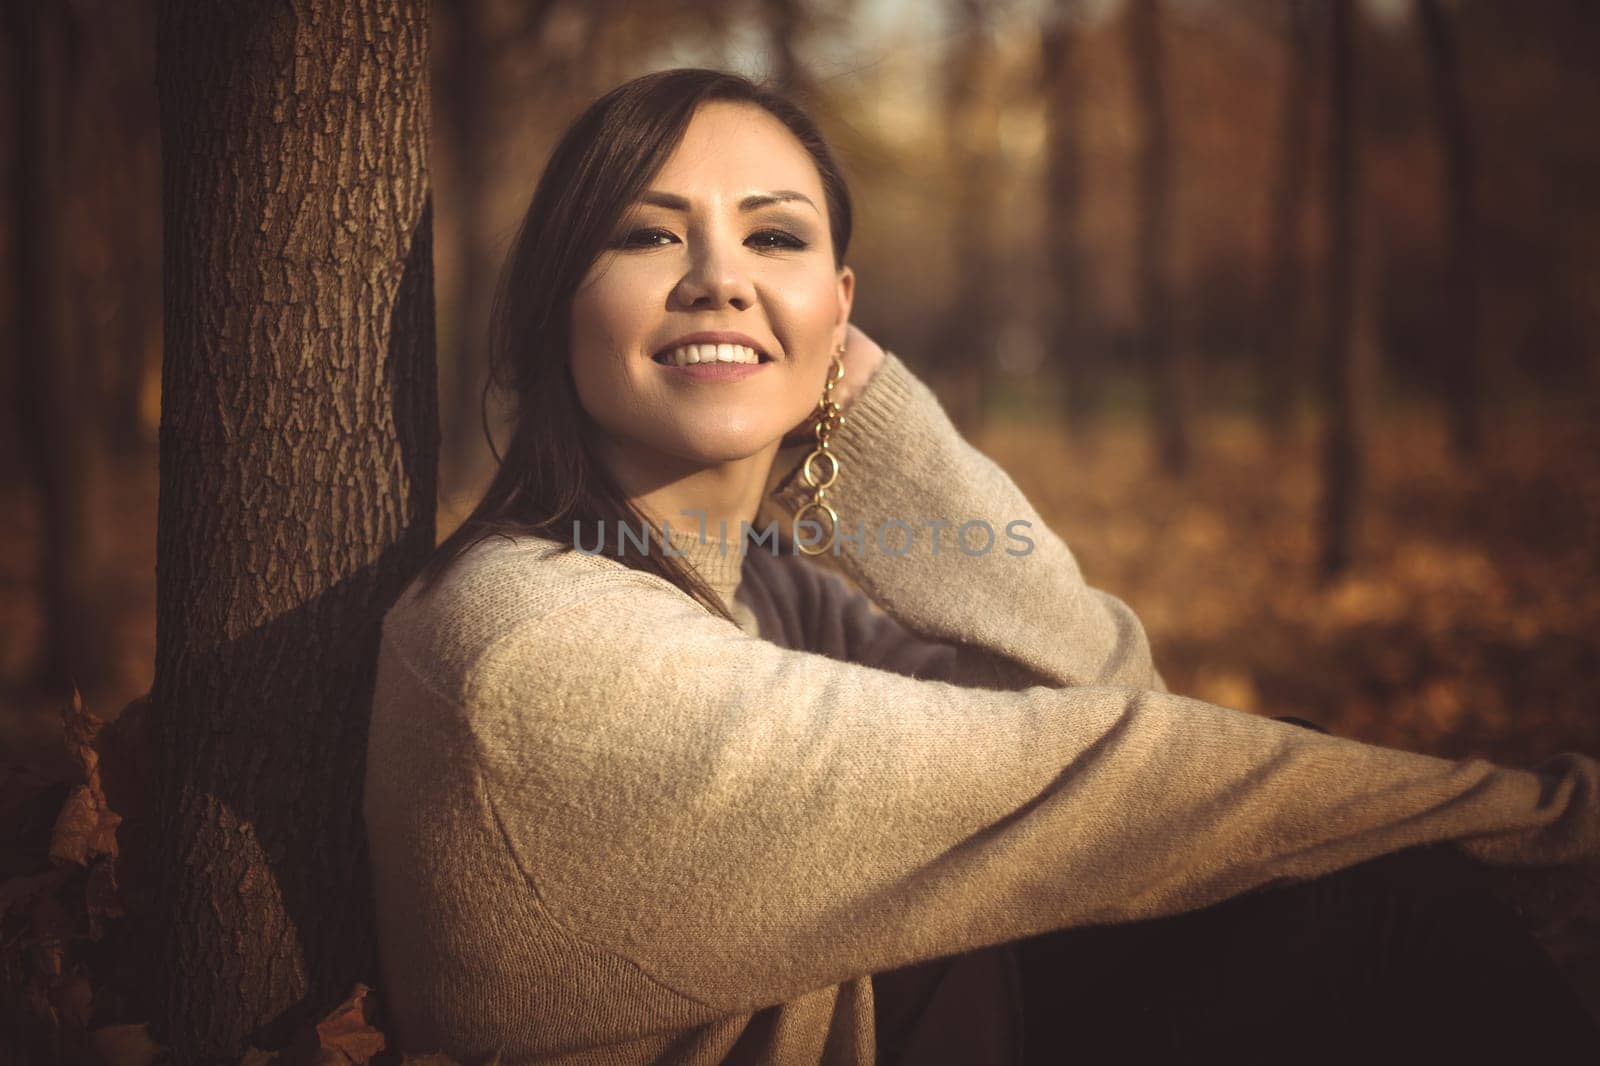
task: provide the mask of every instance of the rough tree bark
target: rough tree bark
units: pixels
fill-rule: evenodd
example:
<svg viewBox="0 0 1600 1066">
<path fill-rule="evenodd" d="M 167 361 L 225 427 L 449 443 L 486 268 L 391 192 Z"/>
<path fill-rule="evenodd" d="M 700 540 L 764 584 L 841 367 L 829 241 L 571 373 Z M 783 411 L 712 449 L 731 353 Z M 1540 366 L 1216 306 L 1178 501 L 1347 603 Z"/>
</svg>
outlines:
<svg viewBox="0 0 1600 1066">
<path fill-rule="evenodd" d="M 1172 185 L 1173 151 L 1159 0 L 1133 0 L 1129 9 L 1128 40 L 1142 129 L 1137 167 L 1138 224 L 1136 250 L 1139 326 L 1144 358 L 1152 376 L 1158 450 L 1164 470 L 1181 476 L 1189 468 L 1193 377 L 1185 348 L 1175 343 L 1175 296 L 1172 272 Z"/>
<path fill-rule="evenodd" d="M 367 0 L 309 0 L 291 5 L 169 0 L 160 11 L 158 81 L 163 139 L 165 325 L 158 526 L 157 664 L 152 696 L 157 722 L 162 913 L 155 915 L 156 1030 L 183 1063 L 235 1058 L 249 1045 L 278 1047 L 297 1026 L 336 1005 L 358 979 L 374 982 L 375 954 L 360 796 L 380 617 L 433 546 L 438 441 L 428 145 L 428 5 Z"/>
<path fill-rule="evenodd" d="M 1357 253 L 1357 223 L 1358 153 L 1356 149 L 1354 12 L 1352 0 L 1331 0 L 1329 86 L 1330 138 L 1327 215 L 1329 235 L 1326 269 L 1326 327 L 1323 356 L 1324 386 L 1329 416 L 1324 444 L 1324 486 L 1320 575 L 1325 581 L 1339 575 L 1349 566 L 1355 552 L 1363 481 L 1366 398 L 1364 355 L 1353 342 Z"/>
</svg>

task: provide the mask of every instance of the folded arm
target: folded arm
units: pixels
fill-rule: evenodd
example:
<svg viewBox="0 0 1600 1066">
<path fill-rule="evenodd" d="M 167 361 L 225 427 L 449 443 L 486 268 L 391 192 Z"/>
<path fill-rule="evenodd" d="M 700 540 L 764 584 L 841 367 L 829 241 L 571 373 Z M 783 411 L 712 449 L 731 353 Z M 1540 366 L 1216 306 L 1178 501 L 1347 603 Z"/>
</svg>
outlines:
<svg viewBox="0 0 1600 1066">
<path fill-rule="evenodd" d="M 574 936 L 621 957 L 677 993 L 729 1012 L 777 1002 L 844 979 L 1059 928 L 1142 919 L 1201 907 L 1278 879 L 1312 877 L 1414 844 L 1456 839 L 1479 860 L 1515 865 L 1595 860 L 1600 854 L 1600 764 L 1582 755 L 1560 754 L 1531 772 L 1371 746 L 1162 692 L 1104 684 L 994 691 L 920 679 L 758 640 L 709 615 L 664 582 L 641 575 L 635 588 L 601 590 L 512 630 L 478 660 L 466 692 L 492 805 L 541 906 Z"/>
<path fill-rule="evenodd" d="M 915 678 L 934 679 L 971 687 L 1016 690 L 1040 684 L 1042 679 L 998 650 L 975 643 L 942 641 L 918 634 L 827 569 L 792 555 L 780 555 L 772 562 L 758 553 L 746 570 L 740 594 L 759 606 L 766 617 L 775 619 L 779 631 L 761 635 L 791 649 L 811 651 L 842 661 L 875 667 Z"/>
<path fill-rule="evenodd" d="M 1120 599 L 1085 582 L 1072 551 L 1044 522 L 1007 473 L 963 438 L 928 387 L 892 352 L 886 352 L 882 365 L 851 404 L 832 445 L 840 460 L 840 475 L 827 497 L 841 517 L 840 537 L 860 533 L 859 541 L 840 541 L 835 558 L 840 569 L 908 632 L 931 641 L 967 647 L 967 657 L 1005 660 L 977 670 L 1006 684 L 1115 685 L 1167 691 L 1153 663 L 1146 633 L 1133 611 Z M 780 477 L 770 499 L 785 527 L 812 496 L 796 468 Z M 884 640 L 882 628 L 871 618 L 869 629 L 854 639 L 864 645 Z"/>
</svg>

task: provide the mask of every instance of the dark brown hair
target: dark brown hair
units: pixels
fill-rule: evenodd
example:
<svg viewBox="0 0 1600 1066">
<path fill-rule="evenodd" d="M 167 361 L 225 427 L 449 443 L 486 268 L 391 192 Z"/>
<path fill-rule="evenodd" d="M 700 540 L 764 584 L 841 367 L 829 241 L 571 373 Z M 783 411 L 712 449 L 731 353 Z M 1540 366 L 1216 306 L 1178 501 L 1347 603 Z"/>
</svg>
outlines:
<svg viewBox="0 0 1600 1066">
<path fill-rule="evenodd" d="M 836 268 L 842 267 L 853 224 L 848 187 L 815 123 L 798 104 L 774 89 L 735 74 L 700 68 L 680 68 L 648 74 L 620 85 L 594 101 L 563 134 L 548 161 L 504 264 L 494 295 L 489 326 L 490 386 L 505 390 L 512 407 L 512 435 L 492 481 L 468 518 L 437 547 L 420 572 L 425 590 L 468 548 L 491 535 L 535 534 L 573 548 L 576 529 L 588 545 L 605 527 L 649 527 L 597 459 L 596 426 L 580 404 L 568 363 L 571 304 L 577 288 L 607 244 L 613 228 L 676 148 L 699 104 L 715 100 L 747 103 L 764 109 L 790 130 L 815 161 L 825 193 Z M 664 577 L 715 613 L 729 615 L 701 578 L 672 555 L 648 551 L 618 554 L 622 563 Z"/>
</svg>

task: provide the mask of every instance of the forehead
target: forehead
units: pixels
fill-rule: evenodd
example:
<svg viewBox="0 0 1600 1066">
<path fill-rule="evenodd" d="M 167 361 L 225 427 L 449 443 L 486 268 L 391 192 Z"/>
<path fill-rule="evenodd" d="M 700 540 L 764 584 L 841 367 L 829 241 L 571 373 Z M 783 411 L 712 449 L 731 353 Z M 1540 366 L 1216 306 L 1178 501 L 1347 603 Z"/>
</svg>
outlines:
<svg viewBox="0 0 1600 1066">
<path fill-rule="evenodd" d="M 807 193 L 820 208 L 822 204 L 822 182 L 813 159 L 796 137 L 777 119 L 762 108 L 748 104 L 714 100 L 701 105 L 689 122 L 682 140 L 651 184 L 654 188 L 687 195 L 709 195 L 725 189 L 730 196 L 766 189 L 787 188 Z"/>
</svg>

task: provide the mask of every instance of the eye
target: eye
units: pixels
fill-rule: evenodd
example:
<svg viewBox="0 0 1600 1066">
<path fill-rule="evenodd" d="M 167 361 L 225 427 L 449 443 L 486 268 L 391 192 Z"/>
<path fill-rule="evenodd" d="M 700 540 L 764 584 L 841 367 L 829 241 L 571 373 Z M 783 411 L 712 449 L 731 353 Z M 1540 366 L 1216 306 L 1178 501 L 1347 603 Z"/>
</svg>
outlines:
<svg viewBox="0 0 1600 1066">
<path fill-rule="evenodd" d="M 676 241 L 676 236 L 669 231 L 658 228 L 638 228 L 630 231 L 613 241 L 613 248 L 650 248 L 661 247 L 666 243 Z M 803 239 L 782 229 L 765 229 L 754 234 L 747 240 L 756 247 L 765 250 L 803 250 L 810 245 Z"/>
<path fill-rule="evenodd" d="M 657 228 L 641 228 L 630 231 L 614 242 L 614 247 L 623 248 L 637 248 L 660 247 L 662 243 L 657 238 L 664 238 L 668 240 L 676 239 L 670 232 Z"/>
<path fill-rule="evenodd" d="M 750 241 L 758 242 L 757 246 L 766 249 L 782 248 L 796 250 L 802 250 L 809 246 L 804 240 L 786 231 L 777 229 L 766 229 L 752 235 Z"/>
</svg>

